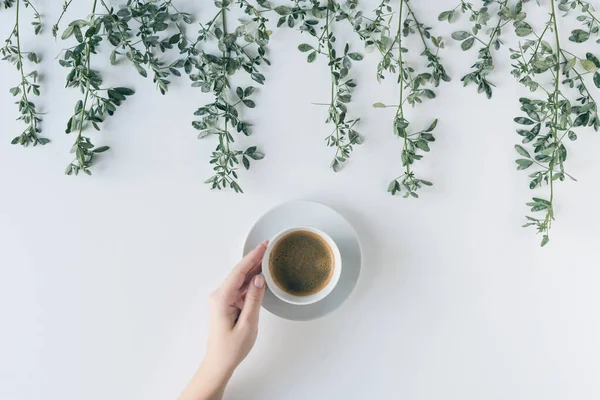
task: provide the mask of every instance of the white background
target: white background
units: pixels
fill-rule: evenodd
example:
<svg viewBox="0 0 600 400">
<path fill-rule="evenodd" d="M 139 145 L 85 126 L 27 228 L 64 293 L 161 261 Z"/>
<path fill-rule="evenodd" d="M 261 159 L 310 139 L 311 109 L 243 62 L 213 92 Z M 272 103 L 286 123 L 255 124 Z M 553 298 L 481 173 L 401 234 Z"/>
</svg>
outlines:
<svg viewBox="0 0 600 400">
<path fill-rule="evenodd" d="M 415 201 L 386 194 L 387 183 L 400 173 L 401 142 L 391 134 L 392 110 L 372 109 L 374 101 L 394 103 L 398 93 L 393 78 L 381 86 L 375 81 L 376 54 L 371 54 L 353 70 L 359 83 L 350 112 L 363 118 L 359 128 L 366 140 L 339 175 L 327 170 L 332 151 L 322 141 L 331 128 L 323 124 L 326 110 L 310 103 L 328 101 L 329 80 L 324 60 L 308 65 L 296 45 L 308 39 L 288 29 L 275 30 L 269 52 L 273 66 L 264 72 L 268 82 L 256 95 L 257 108 L 246 115 L 255 125 L 254 135 L 238 142 L 258 144 L 268 157 L 240 176 L 245 195 L 211 191 L 202 183 L 210 174 L 208 159 L 216 140 L 197 140 L 190 124 L 193 111 L 211 99 L 181 79 L 174 82 L 168 96 L 162 96 L 129 65 L 107 69 L 108 52 L 94 58 L 94 67 L 102 71 L 106 84 L 134 87 L 137 92 L 92 137 L 95 144 L 112 146 L 94 168 L 95 176 L 64 177 L 73 136 L 63 132 L 79 93 L 63 87 L 67 71 L 53 59 L 66 44 L 54 41 L 48 31 L 61 9 L 58 0 L 37 2 L 46 19 L 46 33 L 40 38 L 24 35 L 24 45 L 43 54 L 43 96 L 35 102 L 47 113 L 43 122 L 44 135 L 53 141 L 48 146 L 25 149 L 8 144 L 23 128 L 8 90 L 19 80 L 15 68 L 7 63 L 0 63 L 0 164 L 0 399 L 95 399 L 174 399 L 202 359 L 207 333 L 206 297 L 239 259 L 245 235 L 259 216 L 284 201 L 300 199 L 318 200 L 342 212 L 360 233 L 365 255 L 362 277 L 353 296 L 333 315 L 308 323 L 291 322 L 263 312 L 257 346 L 232 379 L 225 398 L 273 400 L 288 399 L 470 399 L 600 399 L 600 327 L 597 252 L 600 218 L 597 206 L 600 138 L 593 131 L 581 131 L 577 142 L 569 144 L 568 169 L 580 182 L 557 185 L 556 220 L 548 247 L 541 250 L 534 231 L 521 228 L 531 195 L 526 174 L 515 170 L 513 145 L 519 141 L 512 118 L 518 115 L 518 96 L 526 94 L 512 77 L 505 47 L 490 78 L 499 85 L 490 102 L 470 88 L 462 89 L 460 78 L 475 60 L 475 48 L 465 55 L 451 39 L 442 55 L 454 80 L 440 88 L 438 98 L 409 111 L 408 117 L 417 129 L 440 117 L 432 150 L 415 169 L 436 184 Z M 445 36 L 467 24 L 465 17 L 452 26 L 436 22 L 438 13 L 454 6 L 453 0 L 414 4 L 421 18 Z M 176 4 L 205 21 L 213 16 L 212 3 L 180 0 Z M 85 17 L 91 9 L 91 1 L 75 1 L 64 21 Z M 13 11 L 0 10 L 0 37 L 8 37 Z M 545 11 L 530 3 L 538 22 L 545 20 Z M 361 8 L 370 12 L 377 3 L 364 1 Z M 586 46 L 568 46 L 583 56 Z"/>
</svg>

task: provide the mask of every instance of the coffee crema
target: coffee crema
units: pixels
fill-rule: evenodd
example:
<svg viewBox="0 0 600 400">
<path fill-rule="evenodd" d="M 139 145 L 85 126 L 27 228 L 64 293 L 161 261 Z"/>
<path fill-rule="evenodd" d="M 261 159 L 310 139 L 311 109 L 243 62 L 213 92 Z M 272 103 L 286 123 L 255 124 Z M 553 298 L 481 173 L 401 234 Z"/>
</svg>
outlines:
<svg viewBox="0 0 600 400">
<path fill-rule="evenodd" d="M 309 231 L 299 230 L 284 235 L 274 244 L 269 257 L 269 271 L 274 282 L 281 290 L 296 296 L 306 296 L 314 294 L 322 290 L 330 281 L 333 275 L 334 265 L 334 257 L 333 252 L 327 241 L 317 234 Z"/>
</svg>

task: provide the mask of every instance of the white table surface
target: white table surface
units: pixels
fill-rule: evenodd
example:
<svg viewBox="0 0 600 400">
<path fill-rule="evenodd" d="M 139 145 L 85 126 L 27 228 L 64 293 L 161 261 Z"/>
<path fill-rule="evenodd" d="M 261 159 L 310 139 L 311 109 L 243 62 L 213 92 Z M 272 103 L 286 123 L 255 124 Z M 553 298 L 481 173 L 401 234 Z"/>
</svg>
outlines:
<svg viewBox="0 0 600 400">
<path fill-rule="evenodd" d="M 44 111 L 43 133 L 53 141 L 49 146 L 25 149 L 8 143 L 21 128 L 9 90 L 19 78 L 8 63 L 0 63 L 0 107 L 2 118 L 0 154 L 0 398 L 10 400 L 55 399 L 59 400 L 174 399 L 202 358 L 207 336 L 206 298 L 238 260 L 246 232 L 260 215 L 279 203 L 297 198 L 323 202 L 344 214 L 359 232 L 365 252 L 363 275 L 353 296 L 335 314 L 309 323 L 290 322 L 263 312 L 257 347 L 232 378 L 226 399 L 295 400 L 305 399 L 516 400 L 600 399 L 600 290 L 598 180 L 600 170 L 598 134 L 587 130 L 569 149 L 568 166 L 580 182 L 559 184 L 557 194 L 557 219 L 548 248 L 539 249 L 540 236 L 520 227 L 531 193 L 525 173 L 515 171 L 513 145 L 519 141 L 512 118 L 518 114 L 517 96 L 526 93 L 509 75 L 506 48 L 491 79 L 500 85 L 489 102 L 472 87 L 463 90 L 459 79 L 476 58 L 474 50 L 464 58 L 455 42 L 442 54 L 454 81 L 440 88 L 438 98 L 408 112 L 411 122 L 423 127 L 434 117 L 441 118 L 432 150 L 415 168 L 436 184 L 415 201 L 389 196 L 385 185 L 399 172 L 401 142 L 391 134 L 392 110 L 371 109 L 374 101 L 395 102 L 398 87 L 378 85 L 373 74 L 378 59 L 373 53 L 355 68 L 359 83 L 350 112 L 363 118 L 360 128 L 366 140 L 339 175 L 327 170 L 332 151 L 324 146 L 325 110 L 310 103 L 327 100 L 329 85 L 324 60 L 308 65 L 296 47 L 304 38 L 291 30 L 277 30 L 272 38 L 267 82 L 256 97 L 258 107 L 247 115 L 255 125 L 255 135 L 239 142 L 257 144 L 268 156 L 241 176 L 245 195 L 211 191 L 202 182 L 209 174 L 208 156 L 216 144 L 212 139 L 198 141 L 190 124 L 193 111 L 209 99 L 184 79 L 175 81 L 169 94 L 163 97 L 129 66 L 107 69 L 108 55 L 94 58 L 107 83 L 134 87 L 137 91 L 93 138 L 96 144 L 112 146 L 94 169 L 95 176 L 64 177 L 73 138 L 63 132 L 79 92 L 63 88 L 66 71 L 53 59 L 63 46 L 46 34 L 40 40 L 24 34 L 24 45 L 38 49 L 43 55 L 44 94 L 37 102 Z M 448 26 L 437 22 L 437 13 L 454 5 L 455 0 L 442 0 L 415 5 L 423 19 L 447 36 L 466 22 Z M 179 1 L 180 8 L 195 12 L 203 21 L 211 16 L 211 2 Z M 50 26 L 61 8 L 49 0 L 38 2 Z M 75 1 L 65 21 L 85 16 L 91 2 Z M 0 34 L 7 37 L 13 14 L 0 11 Z M 373 0 L 362 5 L 366 11 L 375 7 Z"/>
</svg>

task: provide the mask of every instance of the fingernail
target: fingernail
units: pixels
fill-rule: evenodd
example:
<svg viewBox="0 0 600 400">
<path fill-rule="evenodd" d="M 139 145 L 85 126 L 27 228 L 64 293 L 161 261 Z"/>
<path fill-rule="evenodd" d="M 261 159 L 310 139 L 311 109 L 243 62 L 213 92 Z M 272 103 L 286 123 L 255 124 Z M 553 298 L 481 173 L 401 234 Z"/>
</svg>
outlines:
<svg viewBox="0 0 600 400">
<path fill-rule="evenodd" d="M 261 245 L 265 246 L 265 248 L 268 244 L 269 242 L 270 241 L 266 240 L 262 242 Z"/>
<path fill-rule="evenodd" d="M 258 275 L 254 278 L 253 282 L 255 286 L 255 287 L 263 289 L 262 288 L 264 287 L 265 283 L 265 281 L 263 275 Z"/>
</svg>

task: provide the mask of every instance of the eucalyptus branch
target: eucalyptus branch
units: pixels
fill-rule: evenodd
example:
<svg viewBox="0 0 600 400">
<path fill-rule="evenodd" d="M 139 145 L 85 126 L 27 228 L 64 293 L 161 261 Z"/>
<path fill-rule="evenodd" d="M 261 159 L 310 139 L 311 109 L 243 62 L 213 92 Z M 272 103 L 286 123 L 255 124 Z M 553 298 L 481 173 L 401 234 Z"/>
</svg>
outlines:
<svg viewBox="0 0 600 400">
<path fill-rule="evenodd" d="M 356 1 L 347 2 L 347 10 L 334 0 L 327 0 L 326 4 L 322 5 L 319 0 L 296 0 L 292 7 L 280 6 L 273 9 L 279 14 L 278 27 L 285 24 L 291 28 L 297 26 L 301 32 L 306 32 L 317 40 L 312 44 L 302 43 L 299 47 L 299 51 L 307 53 L 307 62 L 312 63 L 319 55 L 325 57 L 329 68 L 330 82 L 330 98 L 327 104 L 328 112 L 326 123 L 332 123 L 334 127 L 332 132 L 326 137 L 326 145 L 335 148 L 335 153 L 330 165 L 335 172 L 339 171 L 343 165 L 349 158 L 354 146 L 362 143 L 362 138 L 355 128 L 360 119 L 347 119 L 347 104 L 351 102 L 352 91 L 356 86 L 355 81 L 348 76 L 353 62 L 364 59 L 360 53 L 350 52 L 350 46 L 347 42 L 342 46 L 343 52 L 338 54 L 337 40 L 334 30 L 335 23 L 354 17 L 356 5 Z"/>
<path fill-rule="evenodd" d="M 133 90 L 122 87 L 101 88 L 102 82 L 101 73 L 91 68 L 92 54 L 96 54 L 103 39 L 102 31 L 109 19 L 103 16 L 99 17 L 95 15 L 98 0 L 94 0 L 91 15 L 87 20 L 76 20 L 70 23 L 63 33 L 62 38 L 67 39 L 73 36 L 77 42 L 76 46 L 65 51 L 63 59 L 59 61 L 62 66 L 71 69 L 66 80 L 67 87 L 79 88 L 84 98 L 76 103 L 72 117 L 68 120 L 65 133 L 77 132 L 77 136 L 70 152 L 75 154 L 75 158 L 67 167 L 65 173 L 69 175 L 82 171 L 89 175 L 96 155 L 109 149 L 108 145 L 95 147 L 90 138 L 83 134 L 85 130 L 91 126 L 99 131 L 100 125 L 106 117 L 112 115 L 127 97 L 134 94 Z M 101 95 L 105 92 L 105 96 Z"/>
<path fill-rule="evenodd" d="M 555 205 L 556 183 L 568 177 L 576 180 L 564 170 L 568 152 L 564 142 L 566 137 L 572 141 L 577 140 L 576 127 L 591 126 L 597 131 L 600 126 L 596 101 L 592 96 L 583 75 L 592 72 L 594 84 L 600 88 L 600 61 L 596 55 L 587 52 L 585 58 L 581 58 L 566 50 L 560 36 L 557 10 L 566 11 L 566 7 L 574 9 L 585 2 L 551 0 L 548 20 L 541 34 L 534 33 L 535 39 L 521 42 L 518 49 L 511 49 L 511 58 L 514 62 L 512 74 L 525 86 L 533 92 L 543 92 L 544 99 L 520 98 L 521 109 L 526 115 L 515 118 L 515 122 L 523 126 L 516 132 L 523 137 L 521 145 L 515 145 L 517 153 L 522 157 L 516 160 L 518 170 L 525 170 L 535 165 L 536 170 L 530 174 L 530 188 L 535 189 L 545 184 L 549 187 L 547 198 L 535 197 L 527 204 L 534 213 L 539 212 L 544 213 L 542 217 L 526 216 L 527 221 L 524 226 L 534 226 L 542 236 L 541 246 L 546 245 L 550 240 L 549 232 L 555 219 Z M 572 42 L 579 43 L 587 41 L 591 36 L 574 30 L 569 38 Z M 571 100 L 567 88 L 577 88 L 580 97 Z M 591 12 L 590 8 L 583 5 L 581 12 L 586 13 Z M 548 75 L 552 85 L 546 84 Z M 527 149 L 527 144 L 533 148 Z M 552 37 L 545 38 L 552 33 Z"/>
<path fill-rule="evenodd" d="M 251 98 L 256 89 L 252 86 L 243 87 L 237 86 L 234 91 L 236 100 L 232 100 L 232 86 L 230 81 L 234 75 L 244 72 L 258 84 L 264 84 L 265 77 L 258 68 L 264 64 L 271 65 L 265 55 L 270 33 L 266 28 L 267 19 L 263 16 L 265 11 L 271 8 L 265 0 L 258 1 L 260 9 L 245 0 L 215 0 L 216 14 L 207 24 L 201 24 L 197 39 L 186 49 L 181 51 L 187 55 L 182 64 L 185 72 L 189 74 L 193 87 L 198 87 L 205 93 L 211 92 L 214 96 L 214 101 L 199 108 L 195 113 L 200 119 L 192 122 L 193 127 L 200 131 L 198 138 L 203 138 L 213 135 L 218 137 L 218 144 L 210 159 L 214 173 L 206 182 L 214 189 L 230 188 L 239 193 L 244 192 L 238 182 L 237 166 L 241 163 L 245 169 L 250 169 L 250 160 L 259 160 L 265 157 L 254 145 L 242 150 L 232 148 L 235 141 L 232 131 L 234 130 L 247 136 L 251 134 L 251 124 L 242 119 L 240 112 L 242 106 L 251 109 L 257 105 Z M 228 28 L 227 17 L 231 11 L 229 7 L 233 4 L 239 6 L 250 19 L 244 20 L 231 32 Z M 216 39 L 221 55 L 209 54 L 198 47 L 199 45 Z"/>
<path fill-rule="evenodd" d="M 503 43 L 502 38 L 502 28 L 509 23 L 513 23 L 514 30 L 517 36 L 524 37 L 532 33 L 532 27 L 525 21 L 526 13 L 522 11 L 523 4 L 530 0 L 518 0 L 513 8 L 509 8 L 510 0 L 483 0 L 481 9 L 475 9 L 472 3 L 463 2 L 453 9 L 442 12 L 437 19 L 442 21 L 454 22 L 458 16 L 458 7 L 461 13 L 469 15 L 469 20 L 472 24 L 471 31 L 457 31 L 452 34 L 453 39 L 461 42 L 461 50 L 466 51 L 473 47 L 476 41 L 483 45 L 478 51 L 478 59 L 472 67 L 473 71 L 460 78 L 466 87 L 470 83 L 477 85 L 478 93 L 485 93 L 489 99 L 492 95 L 492 89 L 495 85 L 488 80 L 488 75 L 494 70 L 494 59 L 492 53 L 492 48 L 498 50 Z M 496 11 L 491 12 L 490 8 Z M 484 37 L 489 35 L 489 39 Z M 479 34 L 483 31 L 484 35 Z"/>
<path fill-rule="evenodd" d="M 22 14 L 21 13 L 21 2 L 26 8 L 31 7 L 34 12 L 34 20 L 32 24 L 34 28 L 34 33 L 37 35 L 41 32 L 42 28 L 41 16 L 29 0 L 16 0 L 14 1 L 4 1 L 4 7 L 9 8 L 16 4 L 15 11 L 15 23 L 10 35 L 5 41 L 4 47 L 0 48 L 0 52 L 2 59 L 14 64 L 20 74 L 20 82 L 14 87 L 9 90 L 14 97 L 21 96 L 17 102 L 20 115 L 17 119 L 23 121 L 27 126 L 23 132 L 10 141 L 13 144 L 20 144 L 25 147 L 32 143 L 34 147 L 38 144 L 44 145 L 49 142 L 49 139 L 38 136 L 41 132 L 40 124 L 41 120 L 40 114 L 37 110 L 36 105 L 30 100 L 29 95 L 40 96 L 40 86 L 37 82 L 38 78 L 38 73 L 35 69 L 29 72 L 25 72 L 25 59 L 32 64 L 38 64 L 40 60 L 36 52 L 26 52 L 22 51 L 20 26 Z"/>
</svg>

